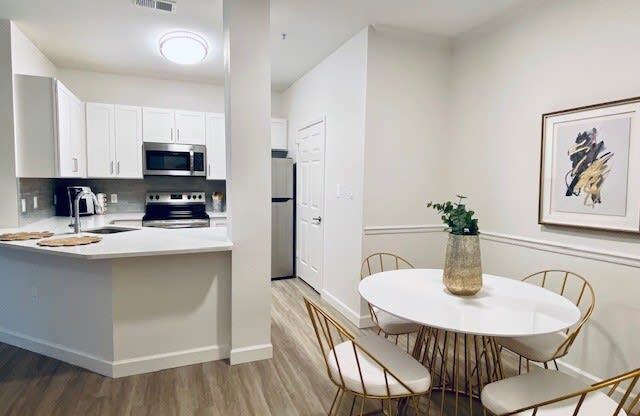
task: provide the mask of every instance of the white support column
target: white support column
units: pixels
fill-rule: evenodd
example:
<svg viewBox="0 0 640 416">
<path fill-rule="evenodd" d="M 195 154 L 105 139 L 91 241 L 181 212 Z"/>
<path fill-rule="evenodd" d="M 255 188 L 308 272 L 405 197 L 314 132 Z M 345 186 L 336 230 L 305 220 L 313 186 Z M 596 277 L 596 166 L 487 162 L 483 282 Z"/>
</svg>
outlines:
<svg viewBox="0 0 640 416">
<path fill-rule="evenodd" d="M 16 175 L 14 117 L 13 90 L 13 76 L 11 46 L 11 24 L 9 20 L 0 19 L 0 196 L 0 228 L 17 226 L 19 221 L 18 198 L 18 184 Z"/>
<path fill-rule="evenodd" d="M 234 364 L 271 358 L 270 321 L 271 298 L 270 287 L 271 255 L 271 158 L 270 135 L 271 91 L 269 0 L 223 0 L 223 20 L 225 43 L 225 105 L 227 160 L 227 202 L 230 224 L 229 232 L 234 244 L 232 257 L 231 324 L 231 344 L 230 363 Z"/>
</svg>

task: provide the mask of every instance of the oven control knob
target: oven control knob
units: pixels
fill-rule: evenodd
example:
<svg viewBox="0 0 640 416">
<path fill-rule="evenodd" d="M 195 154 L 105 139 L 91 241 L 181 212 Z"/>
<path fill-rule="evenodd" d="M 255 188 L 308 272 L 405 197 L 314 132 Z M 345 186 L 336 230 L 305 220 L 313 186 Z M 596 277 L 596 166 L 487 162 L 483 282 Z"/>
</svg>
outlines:
<svg viewBox="0 0 640 416">
<path fill-rule="evenodd" d="M 150 195 L 149 198 L 151 200 L 153 200 L 154 196 L 152 195 Z"/>
<path fill-rule="evenodd" d="M 200 195 L 199 194 L 198 199 L 202 199 L 202 195 Z"/>
<path fill-rule="evenodd" d="M 190 200 L 191 199 L 191 195 L 188 195 L 187 198 L 188 199 Z"/>
<path fill-rule="evenodd" d="M 157 200 L 159 200 L 160 196 L 159 198 L 159 195 L 156 195 L 155 198 Z"/>
</svg>

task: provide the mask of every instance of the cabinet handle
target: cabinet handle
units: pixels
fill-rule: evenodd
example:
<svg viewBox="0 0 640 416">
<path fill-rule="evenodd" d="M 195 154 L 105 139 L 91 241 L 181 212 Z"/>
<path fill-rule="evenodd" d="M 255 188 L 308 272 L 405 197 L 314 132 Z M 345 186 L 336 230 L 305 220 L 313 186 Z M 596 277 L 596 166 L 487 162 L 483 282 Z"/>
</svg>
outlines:
<svg viewBox="0 0 640 416">
<path fill-rule="evenodd" d="M 170 132 L 171 136 L 170 138 L 172 142 L 173 140 L 173 128 L 170 128 Z"/>
<path fill-rule="evenodd" d="M 72 158 L 72 160 L 74 165 L 73 172 L 78 172 L 78 159 L 76 158 Z"/>
<path fill-rule="evenodd" d="M 120 162 L 118 161 L 116 165 L 116 169 L 117 175 L 120 175 Z"/>
<path fill-rule="evenodd" d="M 179 128 L 176 129 L 177 133 L 177 140 L 179 143 L 180 139 L 180 133 L 179 135 L 180 131 Z"/>
<path fill-rule="evenodd" d="M 211 165 L 209 162 L 207 169 L 208 169 L 207 172 L 207 176 L 210 176 L 211 174 Z"/>
<path fill-rule="evenodd" d="M 112 160 L 110 163 L 110 174 L 113 175 L 114 173 L 114 163 Z"/>
</svg>

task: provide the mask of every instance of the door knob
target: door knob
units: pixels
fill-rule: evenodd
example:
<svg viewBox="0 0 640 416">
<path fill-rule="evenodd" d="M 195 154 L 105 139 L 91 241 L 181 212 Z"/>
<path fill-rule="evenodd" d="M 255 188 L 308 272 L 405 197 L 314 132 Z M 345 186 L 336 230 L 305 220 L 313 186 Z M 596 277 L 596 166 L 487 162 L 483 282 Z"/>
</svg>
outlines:
<svg viewBox="0 0 640 416">
<path fill-rule="evenodd" d="M 317 217 L 313 217 L 312 220 L 313 220 L 315 224 L 320 224 L 322 222 L 322 218 L 319 216 Z"/>
</svg>

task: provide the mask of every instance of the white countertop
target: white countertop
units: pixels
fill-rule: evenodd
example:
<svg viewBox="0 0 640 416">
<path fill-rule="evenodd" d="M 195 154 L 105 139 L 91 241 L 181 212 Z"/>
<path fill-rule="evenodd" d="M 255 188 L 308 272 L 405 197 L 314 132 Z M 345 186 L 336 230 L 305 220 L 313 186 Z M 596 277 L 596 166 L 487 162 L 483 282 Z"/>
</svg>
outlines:
<svg viewBox="0 0 640 416">
<path fill-rule="evenodd" d="M 135 228 L 135 230 L 121 233 L 99 235 L 103 238 L 99 243 L 82 246 L 70 247 L 39 247 L 36 240 L 9 242 L 0 242 L 0 248 L 7 248 L 27 250 L 42 253 L 86 259 L 106 259 L 149 256 L 231 251 L 233 243 L 228 239 L 226 227 L 222 226 L 214 226 L 207 228 L 173 229 L 166 229 L 136 226 L 128 222 L 140 221 L 143 214 L 139 213 L 124 213 L 120 214 L 96 215 L 81 218 L 82 230 L 86 231 L 105 226 L 112 226 L 124 228 Z M 0 233 L 6 233 L 24 231 L 49 231 L 59 235 L 72 236 L 72 230 L 68 227 L 69 217 L 52 217 L 18 228 L 0 229 Z M 226 218 L 226 213 L 214 213 L 214 218 Z"/>
</svg>

